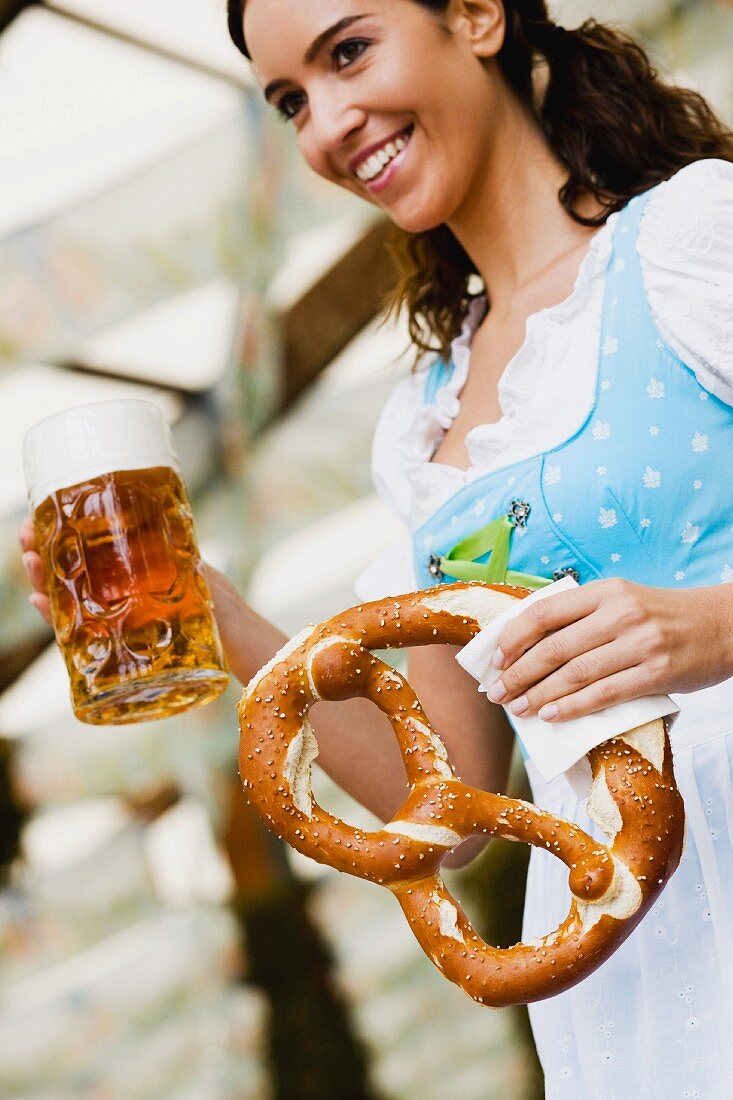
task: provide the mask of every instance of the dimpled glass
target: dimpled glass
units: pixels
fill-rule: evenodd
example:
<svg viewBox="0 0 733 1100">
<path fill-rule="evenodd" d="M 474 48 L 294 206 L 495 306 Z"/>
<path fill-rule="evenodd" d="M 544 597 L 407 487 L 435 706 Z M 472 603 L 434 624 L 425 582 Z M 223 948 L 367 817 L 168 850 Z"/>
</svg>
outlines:
<svg viewBox="0 0 733 1100">
<path fill-rule="evenodd" d="M 213 614 L 211 599 L 196 542 L 191 511 L 182 480 L 172 464 L 105 471 L 51 490 L 34 509 L 34 521 L 49 594 L 54 631 L 69 672 L 73 709 L 79 720 L 95 724 L 114 724 L 159 719 L 214 698 L 226 687 L 229 679 Z"/>
</svg>

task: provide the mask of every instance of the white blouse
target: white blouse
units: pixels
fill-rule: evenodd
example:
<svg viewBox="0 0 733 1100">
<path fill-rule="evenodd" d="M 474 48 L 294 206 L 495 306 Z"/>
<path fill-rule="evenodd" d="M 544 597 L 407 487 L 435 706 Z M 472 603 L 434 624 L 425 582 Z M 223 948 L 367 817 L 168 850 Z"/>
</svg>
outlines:
<svg viewBox="0 0 733 1100">
<path fill-rule="evenodd" d="M 407 528 L 405 536 L 382 552 L 356 579 L 356 594 L 360 600 L 377 599 L 415 589 L 411 534 L 461 487 L 492 470 L 544 452 L 568 439 L 586 419 L 595 391 L 605 274 L 617 213 L 592 237 L 571 295 L 561 303 L 528 317 L 524 344 L 506 366 L 497 386 L 502 416 L 497 422 L 475 426 L 465 437 L 471 465 L 465 470 L 430 460 L 460 408 L 460 395 L 468 375 L 472 337 L 485 312 L 485 299 L 473 301 L 460 335 L 452 344 L 454 369 L 448 382 L 436 392 L 435 404 L 422 404 L 429 360 L 397 384 L 379 417 L 372 445 L 372 477 L 378 494 Z M 637 244 L 650 306 L 663 339 L 695 373 L 702 387 L 733 406 L 733 163 L 710 158 L 687 166 L 657 188 L 644 211 Z"/>
</svg>

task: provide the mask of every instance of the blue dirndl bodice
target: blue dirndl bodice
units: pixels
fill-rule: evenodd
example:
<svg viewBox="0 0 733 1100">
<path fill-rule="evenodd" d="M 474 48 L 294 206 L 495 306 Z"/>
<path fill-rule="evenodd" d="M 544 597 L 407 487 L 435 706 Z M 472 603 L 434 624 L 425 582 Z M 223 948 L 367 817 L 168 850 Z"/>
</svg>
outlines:
<svg viewBox="0 0 733 1100">
<path fill-rule="evenodd" d="M 621 577 L 659 587 L 689 587 L 733 580 L 733 493 L 721 492 L 725 456 L 733 454 L 733 410 L 702 387 L 694 374 L 662 340 L 648 304 L 636 242 L 649 191 L 633 200 L 618 214 L 606 276 L 596 386 L 592 408 L 576 433 L 557 447 L 474 479 L 453 495 L 413 536 L 415 570 L 420 588 L 465 577 L 505 579 L 490 575 L 492 550 L 470 556 L 482 545 L 481 532 L 504 516 L 512 528 L 509 534 L 508 579 L 522 584 L 521 574 L 536 579 L 535 587 L 569 572 L 581 582 L 608 577 Z M 428 372 L 424 400 L 431 401 L 453 367 L 438 360 Z"/>
</svg>

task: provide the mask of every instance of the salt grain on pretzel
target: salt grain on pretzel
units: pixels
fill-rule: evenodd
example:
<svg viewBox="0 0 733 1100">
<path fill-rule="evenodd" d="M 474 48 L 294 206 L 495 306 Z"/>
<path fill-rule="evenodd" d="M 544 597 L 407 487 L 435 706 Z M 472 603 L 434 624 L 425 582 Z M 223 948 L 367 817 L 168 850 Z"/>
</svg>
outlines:
<svg viewBox="0 0 733 1100">
<path fill-rule="evenodd" d="M 395 894 L 422 948 L 440 970 L 479 1003 L 495 1007 L 535 1001 L 567 989 L 595 970 L 632 932 L 676 868 L 681 854 L 684 825 L 683 803 L 674 781 L 671 748 L 662 718 L 606 742 L 588 754 L 594 780 L 586 809 L 609 840 L 602 845 L 576 826 L 525 802 L 469 787 L 456 778 L 445 749 L 408 683 L 370 650 L 436 643 L 464 645 L 516 599 L 528 595 L 525 589 L 474 582 L 440 586 L 387 601 L 363 604 L 293 638 L 249 683 L 240 702 L 240 774 L 249 797 L 268 827 L 306 856 L 387 887 Z M 547 850 L 568 865 L 571 902 L 567 920 L 543 939 L 505 949 L 490 947 L 478 936 L 440 878 L 439 870 L 448 853 L 469 837 L 479 835 L 524 841 Z M 352 827 L 322 809 L 313 798 L 310 768 L 319 751 L 307 714 L 318 700 L 342 700 L 361 696 L 372 700 L 392 722 L 410 785 L 408 797 L 391 822 L 373 833 Z"/>
</svg>

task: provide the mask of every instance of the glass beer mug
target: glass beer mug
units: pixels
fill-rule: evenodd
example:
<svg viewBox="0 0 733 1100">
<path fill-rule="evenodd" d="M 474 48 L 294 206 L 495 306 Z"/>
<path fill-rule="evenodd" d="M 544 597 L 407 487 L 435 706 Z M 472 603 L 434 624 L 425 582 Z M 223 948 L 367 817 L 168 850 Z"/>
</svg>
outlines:
<svg viewBox="0 0 733 1100">
<path fill-rule="evenodd" d="M 159 719 L 215 698 L 226 686 L 229 679 L 213 614 L 211 600 L 195 538 L 191 511 L 166 422 L 156 404 L 138 400 L 114 400 L 76 407 L 39 422 L 25 435 L 23 457 L 38 546 L 45 572 L 55 633 L 69 672 L 73 710 L 80 720 L 94 724 L 114 724 Z"/>
</svg>

